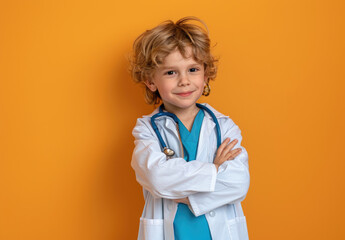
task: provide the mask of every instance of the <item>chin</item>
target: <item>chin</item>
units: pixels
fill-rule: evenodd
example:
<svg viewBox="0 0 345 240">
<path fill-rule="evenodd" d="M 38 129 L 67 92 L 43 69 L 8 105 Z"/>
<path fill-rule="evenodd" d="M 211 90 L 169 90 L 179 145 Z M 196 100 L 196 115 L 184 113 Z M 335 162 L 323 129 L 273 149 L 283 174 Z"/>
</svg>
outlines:
<svg viewBox="0 0 345 240">
<path fill-rule="evenodd" d="M 196 102 L 192 102 L 194 103 L 186 104 L 182 104 L 176 106 L 182 109 L 186 109 L 196 105 Z"/>
</svg>

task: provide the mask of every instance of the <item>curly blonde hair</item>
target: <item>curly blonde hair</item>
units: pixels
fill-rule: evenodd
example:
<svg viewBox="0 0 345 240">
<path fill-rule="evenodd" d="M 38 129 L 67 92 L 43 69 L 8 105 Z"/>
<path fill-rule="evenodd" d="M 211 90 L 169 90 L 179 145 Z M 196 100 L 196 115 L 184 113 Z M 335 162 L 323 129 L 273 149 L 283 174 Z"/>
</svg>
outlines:
<svg viewBox="0 0 345 240">
<path fill-rule="evenodd" d="M 176 49 L 178 49 L 182 56 L 186 58 L 186 47 L 191 47 L 194 60 L 204 65 L 205 75 L 208 79 L 207 81 L 216 79 L 217 69 L 216 63 L 218 60 L 213 57 L 210 51 L 210 40 L 208 34 L 208 29 L 205 23 L 197 17 L 185 17 L 175 22 L 168 20 L 163 22 L 154 28 L 143 33 L 134 41 L 133 48 L 133 52 L 130 61 L 130 70 L 133 80 L 139 83 L 143 83 L 151 78 L 159 65 L 163 63 L 165 57 Z M 145 99 L 148 104 L 156 104 L 160 102 L 161 98 L 158 91 L 152 92 L 145 84 Z M 195 24 L 188 23 L 191 21 L 196 21 L 202 24 L 205 28 L 205 29 Z"/>
</svg>

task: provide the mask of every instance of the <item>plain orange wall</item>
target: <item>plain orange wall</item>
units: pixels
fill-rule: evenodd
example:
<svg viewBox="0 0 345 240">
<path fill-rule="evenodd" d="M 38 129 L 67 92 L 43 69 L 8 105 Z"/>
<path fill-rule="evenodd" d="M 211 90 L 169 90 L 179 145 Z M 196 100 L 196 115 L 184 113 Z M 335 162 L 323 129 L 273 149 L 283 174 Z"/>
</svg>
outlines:
<svg viewBox="0 0 345 240">
<path fill-rule="evenodd" d="M 137 118 L 152 111 L 152 107 L 145 104 L 141 88 L 132 82 L 127 71 L 128 66 L 127 57 L 134 39 L 142 32 L 167 19 L 175 20 L 188 15 L 198 16 L 208 24 L 214 46 L 214 54 L 220 58 L 218 79 L 211 84 L 212 90 L 210 97 L 201 99 L 232 118 L 242 129 L 243 143 L 249 154 L 251 185 L 243 206 L 248 223 L 250 239 L 345 239 L 344 214 L 345 193 L 344 189 L 345 171 L 344 137 L 345 133 L 344 68 L 344 1 L 259 0 L 245 1 L 195 1 L 187 0 L 165 1 L 152 0 L 142 1 L 37 1 L 1 1 L 0 5 L 0 240 L 7 240 L 80 240 L 136 239 L 143 202 L 142 193 L 130 165 L 133 138 L 131 132 Z"/>
</svg>

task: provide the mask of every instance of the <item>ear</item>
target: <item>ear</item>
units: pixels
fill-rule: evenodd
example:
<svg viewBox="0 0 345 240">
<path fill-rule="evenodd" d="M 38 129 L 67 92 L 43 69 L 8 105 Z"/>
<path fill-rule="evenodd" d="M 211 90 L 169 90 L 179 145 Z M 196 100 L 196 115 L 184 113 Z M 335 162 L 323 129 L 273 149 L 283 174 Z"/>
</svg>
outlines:
<svg viewBox="0 0 345 240">
<path fill-rule="evenodd" d="M 209 83 L 209 80 L 207 76 L 204 76 L 204 86 Z"/>
<path fill-rule="evenodd" d="M 147 87 L 153 92 L 154 92 L 158 89 L 157 88 L 153 81 L 149 80 L 145 80 L 144 82 Z"/>
</svg>

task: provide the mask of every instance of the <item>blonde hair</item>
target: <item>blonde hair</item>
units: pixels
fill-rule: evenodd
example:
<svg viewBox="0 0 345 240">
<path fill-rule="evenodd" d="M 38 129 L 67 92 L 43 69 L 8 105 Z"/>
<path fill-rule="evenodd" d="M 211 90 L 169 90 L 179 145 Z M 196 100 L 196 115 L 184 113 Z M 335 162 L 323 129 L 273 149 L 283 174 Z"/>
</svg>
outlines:
<svg viewBox="0 0 345 240">
<path fill-rule="evenodd" d="M 134 41 L 133 48 L 133 52 L 130 61 L 130 70 L 133 80 L 139 83 L 143 83 L 151 78 L 159 65 L 163 63 L 163 59 L 177 48 L 183 57 L 187 57 L 186 47 L 191 47 L 194 60 L 204 64 L 205 74 L 208 80 L 214 80 L 216 76 L 217 72 L 216 60 L 210 52 L 210 40 L 208 34 L 208 29 L 205 23 L 197 17 L 185 17 L 175 22 L 168 20 L 163 22 L 154 28 L 143 33 Z M 160 102 L 161 98 L 158 91 L 152 92 L 145 84 L 145 99 L 148 104 L 156 104 Z M 195 24 L 188 23 L 193 20 L 201 23 L 205 28 L 205 29 Z"/>
</svg>

